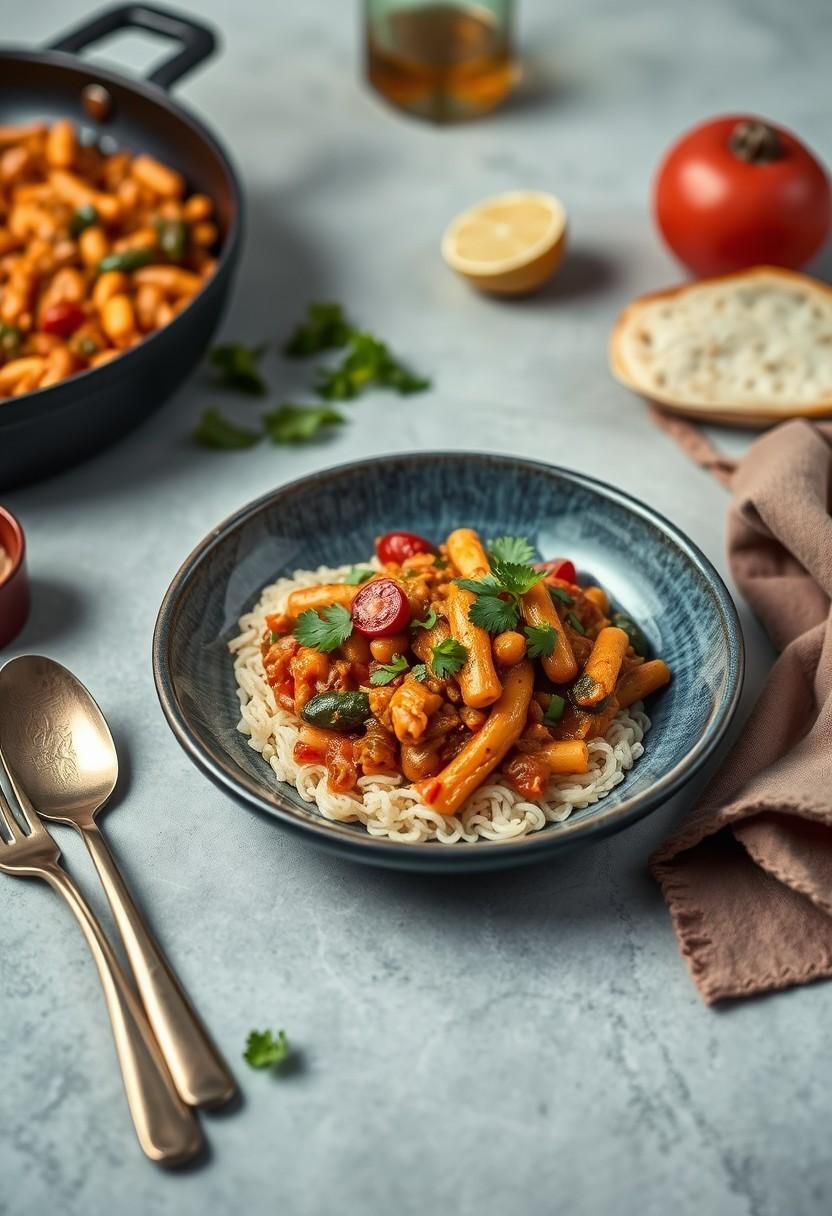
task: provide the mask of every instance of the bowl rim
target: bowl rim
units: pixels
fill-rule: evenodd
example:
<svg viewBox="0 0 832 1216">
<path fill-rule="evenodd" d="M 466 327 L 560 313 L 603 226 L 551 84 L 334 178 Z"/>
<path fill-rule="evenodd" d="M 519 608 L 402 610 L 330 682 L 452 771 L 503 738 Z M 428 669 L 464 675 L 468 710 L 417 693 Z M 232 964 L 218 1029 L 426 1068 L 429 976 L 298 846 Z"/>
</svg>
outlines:
<svg viewBox="0 0 832 1216">
<path fill-rule="evenodd" d="M 736 607 L 722 577 L 701 549 L 664 515 L 628 493 L 592 476 L 542 461 L 509 454 L 478 451 L 432 450 L 387 453 L 345 462 L 296 478 L 258 497 L 222 520 L 195 546 L 176 572 L 160 604 L 152 640 L 152 666 L 157 695 L 167 723 L 186 754 L 218 787 L 244 805 L 261 812 L 297 832 L 311 837 L 316 843 L 361 862 L 405 869 L 461 870 L 480 861 L 480 868 L 539 860 L 549 852 L 632 825 L 672 797 L 703 767 L 722 741 L 737 711 L 746 667 L 744 640 Z M 301 817 L 281 792 L 283 783 L 276 781 L 272 801 L 259 792 L 261 786 L 218 752 L 214 756 L 195 735 L 176 698 L 168 658 L 172 629 L 184 589 L 205 556 L 229 534 L 285 494 L 308 485 L 391 461 L 460 460 L 520 467 L 555 475 L 594 491 L 660 529 L 704 576 L 714 593 L 729 646 L 727 682 L 716 717 L 690 751 L 649 788 L 585 819 L 567 819 L 554 831 L 544 830 L 503 841 L 478 840 L 470 849 L 443 848 L 434 842 L 405 843 L 357 832 L 338 832 L 338 824 Z"/>
</svg>

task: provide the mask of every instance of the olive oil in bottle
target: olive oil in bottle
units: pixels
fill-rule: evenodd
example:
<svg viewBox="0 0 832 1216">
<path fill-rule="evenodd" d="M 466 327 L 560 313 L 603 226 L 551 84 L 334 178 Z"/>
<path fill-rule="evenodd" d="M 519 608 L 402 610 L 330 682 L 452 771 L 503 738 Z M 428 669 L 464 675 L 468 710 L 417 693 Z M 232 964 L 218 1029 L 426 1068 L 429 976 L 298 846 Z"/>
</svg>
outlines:
<svg viewBox="0 0 832 1216">
<path fill-rule="evenodd" d="M 490 3 L 410 2 L 403 0 L 367 0 L 367 76 L 378 92 L 399 108 L 438 123 L 476 116 L 496 106 L 510 93 L 515 77 L 511 40 L 511 0 L 494 0 Z"/>
</svg>

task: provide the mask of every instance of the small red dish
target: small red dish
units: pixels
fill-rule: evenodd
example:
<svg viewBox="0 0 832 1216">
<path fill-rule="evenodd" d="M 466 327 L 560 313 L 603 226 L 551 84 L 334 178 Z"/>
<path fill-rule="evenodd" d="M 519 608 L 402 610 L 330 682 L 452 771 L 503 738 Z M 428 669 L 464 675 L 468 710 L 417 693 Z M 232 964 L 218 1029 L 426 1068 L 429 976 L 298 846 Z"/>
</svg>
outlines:
<svg viewBox="0 0 832 1216">
<path fill-rule="evenodd" d="M 21 630 L 28 615 L 30 604 L 29 585 L 25 559 L 25 537 L 20 524 L 8 510 L 0 506 L 0 545 L 12 565 L 3 572 L 8 563 L 0 556 L 0 649 L 11 642 Z"/>
</svg>

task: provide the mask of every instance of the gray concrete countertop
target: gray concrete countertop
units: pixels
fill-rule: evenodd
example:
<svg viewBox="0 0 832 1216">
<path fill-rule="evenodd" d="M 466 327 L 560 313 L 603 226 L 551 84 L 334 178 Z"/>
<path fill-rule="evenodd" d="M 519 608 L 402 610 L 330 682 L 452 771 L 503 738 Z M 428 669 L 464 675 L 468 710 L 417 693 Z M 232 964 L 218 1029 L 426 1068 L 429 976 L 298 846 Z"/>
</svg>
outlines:
<svg viewBox="0 0 832 1216">
<path fill-rule="evenodd" d="M 261 1214 L 500 1214 L 777 1216 L 828 1212 L 831 1177 L 828 1122 L 832 985 L 818 985 L 716 1012 L 704 1008 L 689 979 L 645 859 L 690 805 L 694 790 L 627 832 L 556 864 L 454 882 L 373 871 L 334 860 L 232 803 L 198 774 L 180 751 L 158 710 L 148 661 L 152 626 L 163 591 L 188 550 L 223 516 L 286 479 L 360 455 L 445 446 L 542 456 L 614 482 L 672 517 L 723 570 L 724 491 L 683 457 L 606 370 L 606 335 L 627 298 L 678 278 L 645 209 L 650 175 L 666 143 L 708 113 L 750 107 L 794 127 L 830 161 L 827 1 L 660 3 L 656 0 L 522 0 L 521 28 L 531 67 L 526 92 L 487 122 L 437 131 L 389 111 L 359 82 L 358 3 L 204 0 L 198 11 L 224 33 L 223 53 L 177 92 L 225 139 L 247 187 L 250 215 L 246 254 L 224 333 L 230 338 L 280 337 L 310 299 L 337 299 L 435 378 L 435 391 L 409 403 L 378 393 L 349 406 L 350 423 L 320 445 L 217 455 L 192 448 L 187 435 L 205 405 L 247 410 L 215 392 L 203 371 L 159 414 L 111 452 L 61 477 L 5 496 L 27 527 L 36 604 L 26 632 L 6 654 L 44 651 L 70 666 L 96 694 L 114 727 L 128 780 L 105 828 L 176 965 L 240 1077 L 242 1109 L 205 1120 L 211 1151 L 197 1168 L 166 1175 L 143 1160 L 131 1131 L 94 970 L 72 920 L 42 885 L 0 879 L 0 1212 L 3 1216 Z M 567 202 L 572 251 L 556 282 L 534 299 L 503 304 L 472 295 L 439 261 L 438 239 L 449 216 L 486 194 L 520 186 L 551 188 Z M 38 44 L 85 13 L 78 0 L 36 0 L 4 12 L 4 41 Z M 248 1071 L 240 1056 L 250 1027 L 283 1026 L 300 1053 L 299 1067 L 282 1081 Z M 772 660 L 766 640 L 743 608 L 750 663 L 745 710 Z M 270 355 L 265 366 L 279 400 L 298 400 L 308 371 Z M 77 841 L 58 828 L 70 866 L 101 905 Z M 146 60 L 149 41 L 111 50 L 122 62 Z"/>
</svg>

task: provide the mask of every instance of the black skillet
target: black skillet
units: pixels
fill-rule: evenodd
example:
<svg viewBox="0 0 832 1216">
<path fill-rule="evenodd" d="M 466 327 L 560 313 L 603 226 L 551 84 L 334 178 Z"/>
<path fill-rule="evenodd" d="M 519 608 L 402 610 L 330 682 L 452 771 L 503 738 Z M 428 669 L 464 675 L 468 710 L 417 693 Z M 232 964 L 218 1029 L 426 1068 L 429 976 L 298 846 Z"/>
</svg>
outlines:
<svg viewBox="0 0 832 1216">
<path fill-rule="evenodd" d="M 85 138 L 99 140 L 107 151 L 117 146 L 147 152 L 184 173 L 190 189 L 208 194 L 216 204 L 221 235 L 217 270 L 194 299 L 166 326 L 111 362 L 25 396 L 0 401 L 0 490 L 45 476 L 82 459 L 116 440 L 164 402 L 200 360 L 218 323 L 239 256 L 243 202 L 237 177 L 224 151 L 202 123 L 166 93 L 172 85 L 213 53 L 217 42 L 212 30 L 178 13 L 141 4 L 130 4 L 107 9 L 61 37 L 43 51 L 0 51 L 0 125 L 67 116 L 78 122 Z M 123 29 L 138 29 L 167 37 L 179 44 L 177 51 L 145 80 L 130 80 L 117 73 L 84 62 L 77 53 L 102 38 Z M 90 95 L 98 108 L 108 111 L 97 119 L 89 114 Z"/>
</svg>

